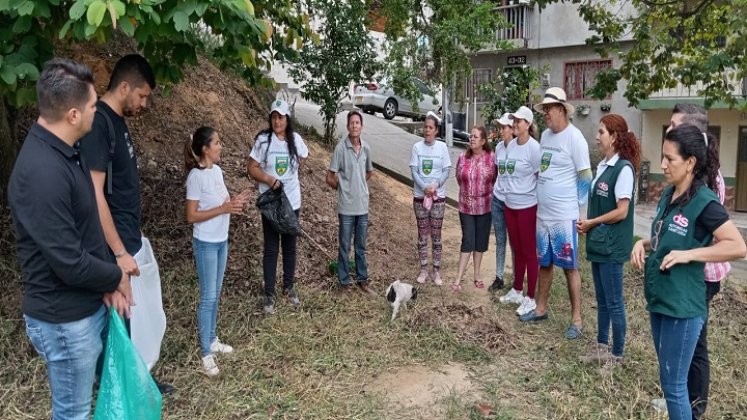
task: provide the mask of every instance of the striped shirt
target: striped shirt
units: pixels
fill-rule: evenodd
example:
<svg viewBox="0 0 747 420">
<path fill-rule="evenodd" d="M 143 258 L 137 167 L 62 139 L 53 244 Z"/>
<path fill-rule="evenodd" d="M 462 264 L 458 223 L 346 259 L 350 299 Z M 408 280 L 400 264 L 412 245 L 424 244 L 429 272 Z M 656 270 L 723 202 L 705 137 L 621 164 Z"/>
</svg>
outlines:
<svg viewBox="0 0 747 420">
<path fill-rule="evenodd" d="M 710 262 L 705 264 L 705 280 L 708 282 L 718 282 L 724 279 L 730 271 L 731 267 L 729 262 Z M 725 198 L 725 183 L 720 171 L 719 170 L 717 180 L 717 193 L 720 203 L 723 205 Z"/>
</svg>

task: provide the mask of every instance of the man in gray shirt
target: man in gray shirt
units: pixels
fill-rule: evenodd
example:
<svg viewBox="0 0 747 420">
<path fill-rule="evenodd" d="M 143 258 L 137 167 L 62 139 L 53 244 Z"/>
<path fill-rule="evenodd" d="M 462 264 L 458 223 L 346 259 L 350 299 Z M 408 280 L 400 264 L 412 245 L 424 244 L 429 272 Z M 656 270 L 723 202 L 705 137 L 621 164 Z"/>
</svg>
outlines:
<svg viewBox="0 0 747 420">
<path fill-rule="evenodd" d="M 370 295 L 376 295 L 369 287 L 366 254 L 366 243 L 367 237 L 369 192 L 367 182 L 373 174 L 373 168 L 370 147 L 360 136 L 362 131 L 362 115 L 358 110 L 348 112 L 347 119 L 348 136 L 337 144 L 326 177 L 326 183 L 338 191 L 339 246 L 338 261 L 338 276 L 342 292 L 349 292 L 353 290 L 349 270 L 349 257 L 351 238 L 354 233 L 354 247 L 357 285 L 362 293 Z"/>
</svg>

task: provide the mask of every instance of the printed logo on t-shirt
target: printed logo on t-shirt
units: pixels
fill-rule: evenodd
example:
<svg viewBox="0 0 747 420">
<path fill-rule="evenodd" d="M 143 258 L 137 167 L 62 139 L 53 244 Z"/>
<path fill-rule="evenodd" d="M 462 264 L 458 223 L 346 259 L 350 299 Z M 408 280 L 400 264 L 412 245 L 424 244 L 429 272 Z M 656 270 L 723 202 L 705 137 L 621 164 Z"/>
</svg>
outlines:
<svg viewBox="0 0 747 420">
<path fill-rule="evenodd" d="M 276 156 L 275 169 L 276 173 L 281 176 L 282 176 L 286 173 L 288 169 L 289 158 L 286 154 L 281 156 Z"/>
<path fill-rule="evenodd" d="M 511 159 L 507 161 L 506 165 L 506 169 L 509 174 L 513 174 L 515 170 L 516 162 L 516 160 L 512 159 Z"/>
<path fill-rule="evenodd" d="M 689 220 L 681 213 L 674 216 L 673 221 L 680 226 L 685 227 L 689 226 Z"/>
<path fill-rule="evenodd" d="M 673 217 L 673 222 L 675 223 L 670 223 L 667 230 L 673 233 L 683 237 L 687 236 L 688 231 L 687 226 L 689 225 L 689 221 L 681 212 Z"/>
<path fill-rule="evenodd" d="M 596 194 L 599 196 L 604 197 L 608 197 L 609 193 L 608 194 L 609 186 L 607 183 L 603 182 L 599 182 L 597 185 L 597 189 Z"/>
<path fill-rule="evenodd" d="M 499 160 L 498 165 L 498 170 L 501 175 L 502 175 L 505 173 L 506 169 L 506 161 L 504 160 Z"/>
<path fill-rule="evenodd" d="M 542 172 L 546 171 L 550 166 L 551 163 L 552 153 L 548 152 L 544 152 L 542 156 L 541 161 L 541 166 L 540 168 Z"/>
<path fill-rule="evenodd" d="M 433 169 L 433 160 L 431 159 L 424 159 L 422 162 L 422 171 L 424 175 L 430 175 Z"/>
</svg>

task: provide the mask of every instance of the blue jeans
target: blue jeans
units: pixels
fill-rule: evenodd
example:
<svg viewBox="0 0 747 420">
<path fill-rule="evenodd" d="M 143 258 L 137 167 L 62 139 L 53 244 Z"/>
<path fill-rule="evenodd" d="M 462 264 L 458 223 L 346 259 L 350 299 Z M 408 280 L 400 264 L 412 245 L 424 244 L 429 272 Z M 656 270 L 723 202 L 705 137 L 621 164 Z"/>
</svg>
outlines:
<svg viewBox="0 0 747 420">
<path fill-rule="evenodd" d="M 198 311 L 198 324 L 202 357 L 212 353 L 210 349 L 211 343 L 216 340 L 216 332 L 218 308 L 227 259 L 228 244 L 227 240 L 219 243 L 206 242 L 193 238 L 193 249 L 199 281 L 200 293 L 200 299 Z"/>
<path fill-rule="evenodd" d="M 98 358 L 104 348 L 107 319 L 107 311 L 102 301 L 102 307 L 92 315 L 77 321 L 65 323 L 49 323 L 24 315 L 27 335 L 37 352 L 46 364 L 52 399 L 52 420 L 88 420 L 90 416 L 94 380 Z"/>
<path fill-rule="evenodd" d="M 659 370 L 661 385 L 667 404 L 668 413 L 671 420 L 692 419 L 692 413 L 688 396 L 687 378 L 690 365 L 704 320 L 702 317 L 686 318 L 674 318 L 666 315 L 650 312 L 652 333 L 659 363 Z"/>
<path fill-rule="evenodd" d="M 609 331 L 611 323 L 613 337 L 612 354 L 619 357 L 623 357 L 626 333 L 626 316 L 623 293 L 623 263 L 611 262 L 601 263 L 591 262 L 598 312 L 598 327 L 597 342 L 603 344 L 609 344 Z"/>
<path fill-rule="evenodd" d="M 339 225 L 338 236 L 339 243 L 338 264 L 338 277 L 341 285 L 347 285 L 351 284 L 349 269 L 349 255 L 351 243 L 351 237 L 354 237 L 354 248 L 357 283 L 368 283 L 368 274 L 366 256 L 366 246 L 368 222 L 368 214 L 354 216 L 338 214 Z"/>
<path fill-rule="evenodd" d="M 496 247 L 496 277 L 503 279 L 504 274 L 507 233 L 507 228 L 505 220 L 504 210 L 505 204 L 493 195 L 491 208 L 492 212 L 492 221 L 495 233 Z"/>
</svg>

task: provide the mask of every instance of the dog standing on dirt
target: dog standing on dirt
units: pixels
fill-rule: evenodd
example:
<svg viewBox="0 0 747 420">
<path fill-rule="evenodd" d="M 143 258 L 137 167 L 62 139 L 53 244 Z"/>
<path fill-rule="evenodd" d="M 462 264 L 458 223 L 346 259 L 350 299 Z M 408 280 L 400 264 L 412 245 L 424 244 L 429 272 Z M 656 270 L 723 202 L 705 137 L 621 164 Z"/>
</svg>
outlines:
<svg viewBox="0 0 747 420">
<path fill-rule="evenodd" d="M 400 305 L 406 306 L 408 301 L 416 299 L 418 290 L 417 288 L 410 284 L 397 280 L 390 284 L 386 291 L 386 296 L 387 300 L 391 305 L 393 310 L 391 320 L 389 321 L 394 321 L 399 309 Z"/>
</svg>

